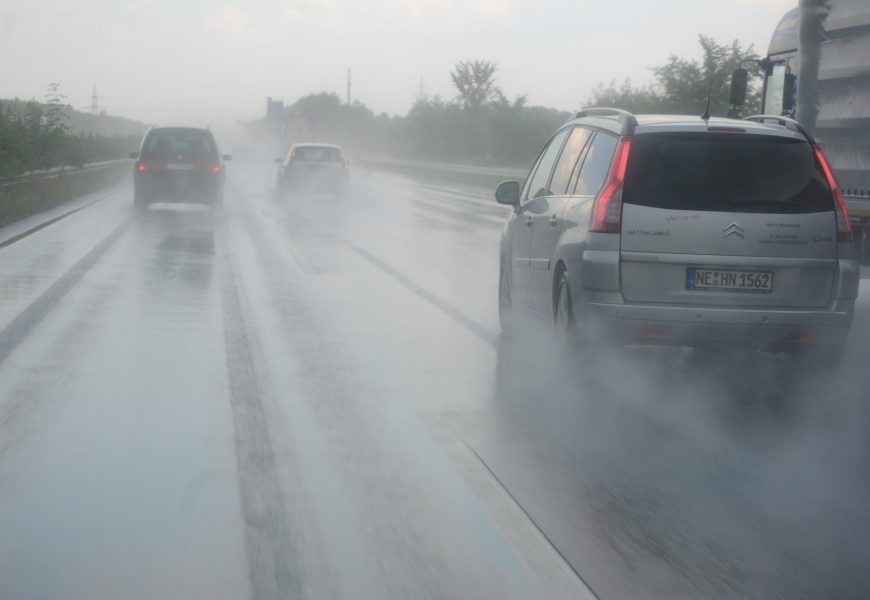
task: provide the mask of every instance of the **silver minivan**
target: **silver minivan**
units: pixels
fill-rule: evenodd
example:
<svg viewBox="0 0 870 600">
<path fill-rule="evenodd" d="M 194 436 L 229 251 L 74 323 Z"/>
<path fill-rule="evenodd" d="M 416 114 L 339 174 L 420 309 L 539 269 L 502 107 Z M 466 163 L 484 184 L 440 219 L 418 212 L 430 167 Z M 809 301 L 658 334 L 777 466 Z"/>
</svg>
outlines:
<svg viewBox="0 0 870 600">
<path fill-rule="evenodd" d="M 502 182 L 496 193 L 497 201 L 515 207 L 501 238 L 499 309 L 503 328 L 508 328 L 518 313 L 539 315 L 553 322 L 560 336 L 580 342 L 613 341 L 628 344 L 663 344 L 701 347 L 748 346 L 775 351 L 810 352 L 834 363 L 841 355 L 852 319 L 859 278 L 858 266 L 852 255 L 851 230 L 844 200 L 821 150 L 798 122 L 782 117 L 762 116 L 739 120 L 685 116 L 633 115 L 619 109 L 584 109 L 550 138 L 524 182 Z"/>
</svg>

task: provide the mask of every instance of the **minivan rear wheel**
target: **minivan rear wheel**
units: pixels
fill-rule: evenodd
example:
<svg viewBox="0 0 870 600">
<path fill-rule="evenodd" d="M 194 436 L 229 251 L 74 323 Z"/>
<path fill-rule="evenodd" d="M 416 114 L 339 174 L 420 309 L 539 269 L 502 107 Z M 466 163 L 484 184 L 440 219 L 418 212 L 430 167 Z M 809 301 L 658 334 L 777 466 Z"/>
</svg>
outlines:
<svg viewBox="0 0 870 600">
<path fill-rule="evenodd" d="M 578 341 L 578 335 L 574 313 L 569 283 L 566 272 L 561 274 L 556 290 L 554 306 L 554 332 L 559 349 L 570 350 L 577 350 L 579 346 Z"/>
</svg>

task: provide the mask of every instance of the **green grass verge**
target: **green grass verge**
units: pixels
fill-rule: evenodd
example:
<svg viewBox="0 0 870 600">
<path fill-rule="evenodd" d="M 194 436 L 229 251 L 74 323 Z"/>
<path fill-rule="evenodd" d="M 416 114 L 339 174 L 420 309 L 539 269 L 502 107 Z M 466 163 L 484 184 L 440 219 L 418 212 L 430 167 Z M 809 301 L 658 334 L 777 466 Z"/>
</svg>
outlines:
<svg viewBox="0 0 870 600">
<path fill-rule="evenodd" d="M 0 189 L 0 227 L 10 224 L 48 209 L 54 208 L 74 199 L 107 188 L 132 176 L 130 164 L 123 163 L 117 165 L 86 171 L 70 171 L 52 178 L 23 181 Z"/>
</svg>

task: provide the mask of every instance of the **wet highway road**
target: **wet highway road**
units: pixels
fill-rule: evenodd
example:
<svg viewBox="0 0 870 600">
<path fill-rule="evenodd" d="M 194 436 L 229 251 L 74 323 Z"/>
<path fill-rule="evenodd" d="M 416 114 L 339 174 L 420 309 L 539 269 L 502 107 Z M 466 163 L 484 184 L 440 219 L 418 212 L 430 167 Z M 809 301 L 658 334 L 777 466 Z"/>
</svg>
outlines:
<svg viewBox="0 0 870 600">
<path fill-rule="evenodd" d="M 542 338 L 507 344 L 499 337 L 495 301 L 498 237 L 507 212 L 483 190 L 357 171 L 345 198 L 317 195 L 275 196 L 272 166 L 236 163 L 228 174 L 226 207 L 220 214 L 196 206 L 159 206 L 136 216 L 129 183 L 97 196 L 106 198 L 44 229 L 0 247 L 0 598 L 592 598 L 870 598 L 870 376 L 867 365 L 870 300 L 866 280 L 844 365 L 828 375 L 797 367 L 781 357 L 749 355 L 702 361 L 687 350 L 641 349 L 599 353 L 582 364 L 561 361 Z M 17 231 L 0 231 L 0 245 Z"/>
</svg>

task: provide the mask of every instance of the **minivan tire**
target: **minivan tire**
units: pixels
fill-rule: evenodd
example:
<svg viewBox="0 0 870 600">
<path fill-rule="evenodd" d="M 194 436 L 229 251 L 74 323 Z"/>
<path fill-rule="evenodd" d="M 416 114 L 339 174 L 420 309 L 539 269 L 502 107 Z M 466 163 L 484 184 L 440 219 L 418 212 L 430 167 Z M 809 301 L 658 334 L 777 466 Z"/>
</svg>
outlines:
<svg viewBox="0 0 870 600">
<path fill-rule="evenodd" d="M 574 314 L 573 303 L 567 273 L 562 272 L 554 296 L 554 302 L 553 325 L 556 342 L 560 350 L 575 351 L 580 350 L 579 335 Z"/>
</svg>

